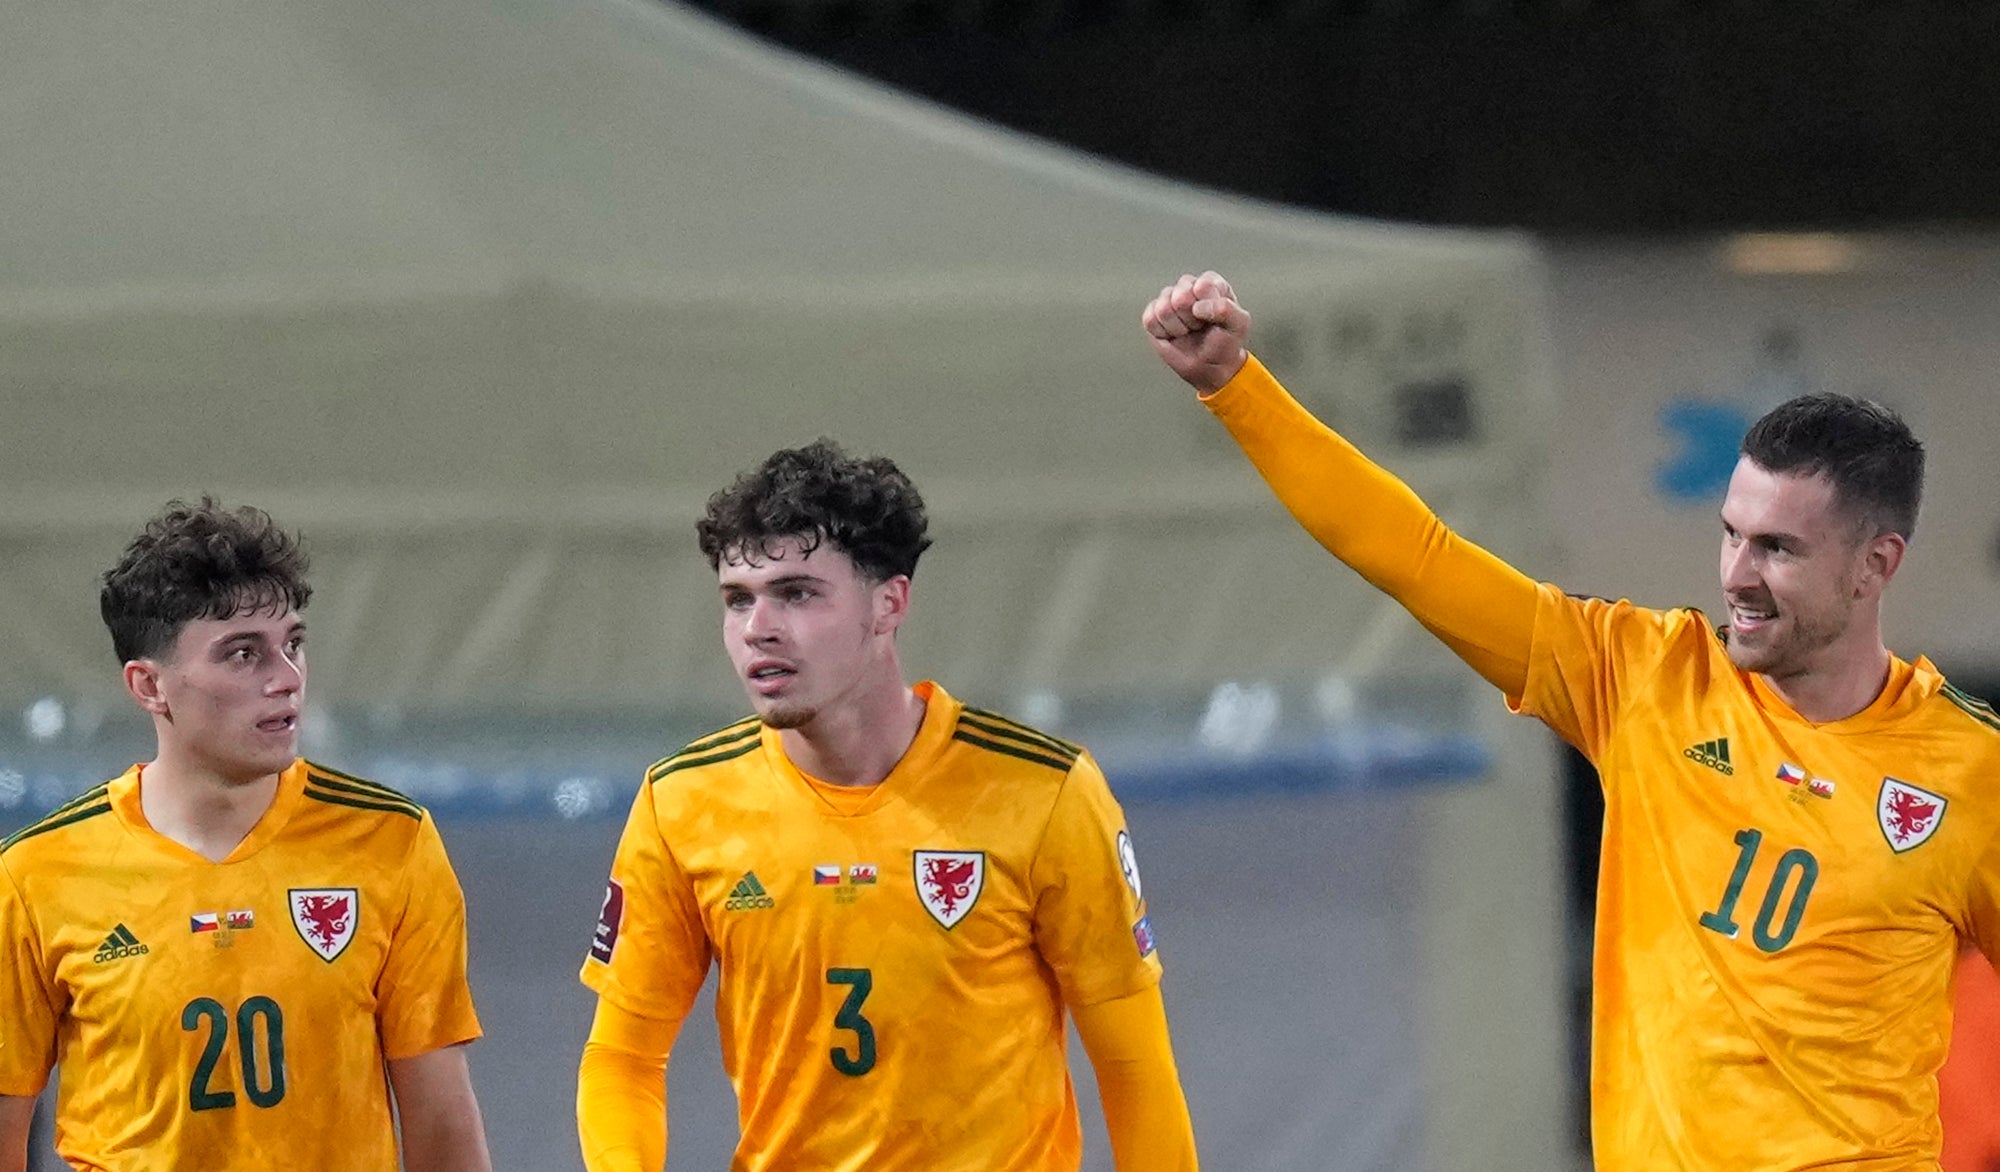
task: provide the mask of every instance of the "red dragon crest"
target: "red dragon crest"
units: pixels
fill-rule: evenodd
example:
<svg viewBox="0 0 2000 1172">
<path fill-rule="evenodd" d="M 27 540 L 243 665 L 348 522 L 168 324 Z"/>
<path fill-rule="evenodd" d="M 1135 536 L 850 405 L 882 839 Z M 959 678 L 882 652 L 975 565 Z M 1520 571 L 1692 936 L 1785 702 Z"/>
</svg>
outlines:
<svg viewBox="0 0 2000 1172">
<path fill-rule="evenodd" d="M 358 899 L 356 890 L 343 889 L 292 890 L 288 895 L 293 922 L 301 938 L 324 960 L 331 961 L 344 950 L 353 937 Z"/>
<path fill-rule="evenodd" d="M 949 930 L 970 911 L 983 890 L 985 854 L 978 851 L 943 851 L 921 850 L 915 852 L 914 874 L 918 893 L 926 909 L 941 924 Z"/>
<path fill-rule="evenodd" d="M 1907 790 L 1896 790 L 1890 797 L 1888 815 L 1892 834 L 1899 841 L 1906 840 L 1912 835 L 1922 831 L 1939 808 L 1936 802 L 1927 802 Z"/>
<path fill-rule="evenodd" d="M 1936 831 L 1947 803 L 1945 798 L 1893 778 L 1885 778 L 1878 800 L 1878 821 L 1892 848 L 1899 853 L 1922 844 Z"/>
<path fill-rule="evenodd" d="M 931 859 L 926 862 L 923 883 L 947 916 L 953 913 L 960 902 L 968 898 L 976 871 L 975 862 L 953 859 Z"/>
</svg>

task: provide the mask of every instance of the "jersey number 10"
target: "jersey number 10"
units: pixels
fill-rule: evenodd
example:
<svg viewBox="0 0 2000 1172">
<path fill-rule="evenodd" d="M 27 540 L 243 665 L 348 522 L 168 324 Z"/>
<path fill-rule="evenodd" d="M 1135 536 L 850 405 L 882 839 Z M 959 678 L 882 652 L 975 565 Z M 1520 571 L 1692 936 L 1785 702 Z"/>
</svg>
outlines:
<svg viewBox="0 0 2000 1172">
<path fill-rule="evenodd" d="M 1752 928 L 1752 940 L 1765 953 L 1775 953 L 1790 943 L 1797 932 L 1820 868 L 1814 855 L 1801 848 L 1792 848 L 1780 856 Z M 1740 852 L 1717 909 L 1700 915 L 1700 925 L 1734 940 L 1741 931 L 1734 918 L 1735 909 L 1763 837 L 1761 830 L 1743 829 L 1733 837 Z M 1787 903 L 1785 893 L 1795 871 L 1799 877 Z M 1782 902 L 1784 906 L 1782 925 L 1776 924 Z"/>
</svg>

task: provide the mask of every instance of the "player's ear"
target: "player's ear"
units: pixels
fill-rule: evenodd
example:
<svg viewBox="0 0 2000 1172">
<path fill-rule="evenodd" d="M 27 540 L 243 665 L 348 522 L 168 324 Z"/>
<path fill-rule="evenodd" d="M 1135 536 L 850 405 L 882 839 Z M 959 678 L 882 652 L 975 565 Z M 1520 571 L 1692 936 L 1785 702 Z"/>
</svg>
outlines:
<svg viewBox="0 0 2000 1172">
<path fill-rule="evenodd" d="M 1895 533 L 1884 533 L 1871 539 L 1863 549 L 1861 589 L 1870 593 L 1880 593 L 1897 571 L 1907 549 L 1907 539 Z"/>
<path fill-rule="evenodd" d="M 170 716 L 170 711 L 161 687 L 161 673 L 159 664 L 151 658 L 142 658 L 126 662 L 123 669 L 123 679 L 128 691 L 143 710 L 155 716 Z"/>
<path fill-rule="evenodd" d="M 874 632 L 879 635 L 891 633 L 898 629 L 907 615 L 909 606 L 910 578 L 906 575 L 895 575 L 881 583 L 874 589 Z"/>
</svg>

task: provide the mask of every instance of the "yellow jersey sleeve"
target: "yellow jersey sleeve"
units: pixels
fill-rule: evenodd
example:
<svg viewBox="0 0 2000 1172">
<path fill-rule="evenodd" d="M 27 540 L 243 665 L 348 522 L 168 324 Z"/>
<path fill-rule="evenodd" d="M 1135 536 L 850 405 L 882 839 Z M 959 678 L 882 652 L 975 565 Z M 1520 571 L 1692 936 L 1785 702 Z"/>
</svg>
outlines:
<svg viewBox="0 0 2000 1172">
<path fill-rule="evenodd" d="M 1299 404 L 1253 356 L 1231 382 L 1203 400 L 1230 432 L 1287 510 L 1330 553 L 1405 607 L 1426 628 L 1483 677 L 1513 698 L 1525 683 L 1536 603 L 1535 582 L 1502 560 L 1451 531 L 1407 485 L 1371 461 Z"/>
<path fill-rule="evenodd" d="M 650 775 L 634 801 L 614 857 L 599 922 L 579 977 L 586 986 L 630 1013 L 676 1022 L 684 1018 L 706 978 L 713 954 L 694 889 L 663 837 L 656 803 L 661 785 L 673 784 Z"/>
<path fill-rule="evenodd" d="M 1969 876 L 1964 922 L 1957 926 L 1962 934 L 1976 946 L 1996 967 L 2000 967 L 2000 834 L 1986 844 Z"/>
<path fill-rule="evenodd" d="M 668 1149 L 666 1066 L 679 1023 L 664 1023 L 623 1010 L 615 1001 L 600 997 L 579 1065 L 576 1104 L 578 1135 L 587 1172 L 652 1172 L 664 1166 Z"/>
<path fill-rule="evenodd" d="M 407 886 L 404 908 L 384 961 L 377 1013 L 385 1058 L 394 1059 L 415 1056 L 482 1036 L 467 979 L 467 933 L 463 894 L 433 820 L 426 813 L 413 840 L 403 872 Z"/>
<path fill-rule="evenodd" d="M 1144 900 L 1134 847 L 1122 813 L 1100 769 L 1087 752 L 1078 756 L 1059 792 L 1030 872 L 1034 893 L 1034 929 L 1038 949 L 1057 976 L 1067 1005 L 1084 1006 L 1125 996 L 1158 982 L 1161 966 Z"/>
<path fill-rule="evenodd" d="M 1162 997 L 1157 987 L 1150 987 L 1132 995 L 1079 1008 L 1074 1016 L 1077 1032 L 1089 1056 L 1098 1087 L 1115 1162 L 1119 1169 L 1142 1169 L 1146 1172 L 1192 1172 L 1198 1165 L 1191 1121 L 1174 1062 Z"/>
<path fill-rule="evenodd" d="M 40 1093 L 54 1064 L 59 995 L 46 979 L 39 936 L 33 927 L 31 914 L 13 878 L 0 859 L 0 948 L 6 953 L 0 961 L 0 1094 L 28 1096 Z"/>
<path fill-rule="evenodd" d="M 1706 625 L 1706 619 L 1694 611 L 1663 612 L 1634 606 L 1631 602 L 1571 597 L 1553 585 L 1541 584 L 1537 589 L 1532 658 L 1527 678 L 1519 697 L 1510 697 L 1511 708 L 1541 720 L 1595 763 L 1602 760 L 1621 711 L 1645 696 L 1643 685 L 1657 670 L 1675 633 L 1692 624 Z"/>
</svg>

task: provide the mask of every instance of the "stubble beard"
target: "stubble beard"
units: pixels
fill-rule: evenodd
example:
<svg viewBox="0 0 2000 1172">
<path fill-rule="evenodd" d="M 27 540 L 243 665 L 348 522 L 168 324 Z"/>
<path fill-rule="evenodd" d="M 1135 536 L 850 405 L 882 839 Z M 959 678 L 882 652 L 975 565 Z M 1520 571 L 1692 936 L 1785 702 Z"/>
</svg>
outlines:
<svg viewBox="0 0 2000 1172">
<path fill-rule="evenodd" d="M 767 727 L 779 730 L 784 730 L 800 728 L 812 721 L 817 714 L 817 709 L 805 705 L 789 704 L 775 704 L 760 715 L 760 720 Z"/>
<path fill-rule="evenodd" d="M 1789 617 L 1790 628 L 1778 637 L 1755 647 L 1746 646 L 1734 638 L 1728 643 L 1728 654 L 1733 664 L 1741 670 L 1781 679 L 1804 672 L 1815 655 L 1838 640 L 1846 628 L 1845 616 L 1828 615 L 1803 617 L 1794 612 Z"/>
</svg>

